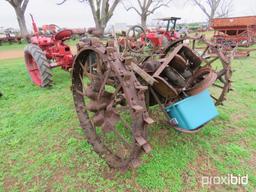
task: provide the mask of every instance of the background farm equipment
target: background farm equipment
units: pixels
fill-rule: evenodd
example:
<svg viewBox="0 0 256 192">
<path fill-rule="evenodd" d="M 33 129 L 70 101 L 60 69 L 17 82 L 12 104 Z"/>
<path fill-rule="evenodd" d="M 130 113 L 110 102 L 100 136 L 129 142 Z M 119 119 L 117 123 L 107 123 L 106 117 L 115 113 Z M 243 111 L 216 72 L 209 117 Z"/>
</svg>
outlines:
<svg viewBox="0 0 256 192">
<path fill-rule="evenodd" d="M 218 45 L 222 47 L 223 51 L 228 52 L 232 52 L 235 59 L 236 58 L 245 57 L 249 56 L 251 51 L 254 51 L 254 49 L 250 49 L 238 48 L 241 47 L 248 47 L 256 43 L 256 16 L 250 16 L 246 17 L 224 18 L 213 19 L 211 23 L 211 27 L 215 30 L 214 35 L 212 41 Z"/>
<path fill-rule="evenodd" d="M 146 38 L 150 40 L 154 47 L 160 47 L 167 46 L 167 44 L 165 43 L 176 40 L 180 38 L 180 34 L 176 31 L 176 27 L 177 21 L 181 19 L 182 18 L 174 17 L 169 17 L 165 18 L 161 18 L 156 20 L 161 21 L 167 23 L 165 29 L 163 28 L 159 28 L 155 30 L 147 30 Z"/>
<path fill-rule="evenodd" d="M 226 18 L 221 18 L 213 19 L 211 23 L 212 27 L 215 31 L 213 38 L 214 43 L 221 45 L 224 49 L 229 50 L 230 50 L 238 46 L 239 47 L 248 47 L 253 44 L 256 43 L 256 16 L 250 16 L 246 17 L 242 17 Z M 245 56 L 249 55 L 249 50 L 246 52 L 245 50 L 240 52 L 237 49 L 235 57 L 236 56 L 237 57 Z"/>
<path fill-rule="evenodd" d="M 176 25 L 177 21 L 181 18 L 175 17 L 170 17 L 166 18 L 156 19 L 159 21 L 167 22 L 166 27 L 165 29 L 161 28 L 155 29 L 156 30 L 151 30 L 149 29 L 145 30 L 140 26 L 136 25 L 131 27 L 128 31 L 126 35 L 126 45 L 129 49 L 130 50 L 134 52 L 139 52 L 143 50 L 145 46 L 156 50 L 157 49 L 162 48 L 168 45 L 169 42 L 174 41 L 180 38 L 180 34 L 176 31 Z M 121 42 L 121 45 L 125 43 Z M 123 47 L 125 46 L 124 44 Z"/>
<path fill-rule="evenodd" d="M 50 69 L 56 67 L 60 67 L 63 69 L 68 71 L 72 67 L 73 57 L 69 46 L 64 43 L 64 41 L 70 39 L 72 35 L 72 31 L 67 29 L 60 30 L 56 25 L 45 25 L 39 30 L 31 14 L 34 34 L 30 39 L 30 44 L 26 46 L 25 51 L 25 58 L 26 66 L 33 83 L 39 86 L 44 87 L 50 86 L 52 82 L 52 77 Z"/>
<path fill-rule="evenodd" d="M 44 24 L 46 25 L 41 25 L 43 26 L 38 28 L 39 35 L 43 35 L 48 36 L 46 35 L 50 36 L 57 33 L 58 31 L 62 30 L 58 25 L 54 24 Z"/>
<path fill-rule="evenodd" d="M 71 29 L 73 33 L 72 39 L 73 37 L 74 41 L 76 39 L 82 38 L 86 33 L 86 31 L 87 33 L 86 28 L 73 28 Z"/>
<path fill-rule="evenodd" d="M 217 115 L 216 109 L 213 103 L 217 106 L 223 103 L 231 86 L 231 73 L 230 59 L 225 57 L 218 47 L 202 38 L 198 39 L 194 38 L 193 41 L 199 40 L 205 42 L 205 50 L 202 52 L 197 50 L 195 47 L 191 48 L 180 41 L 174 42 L 160 54 L 154 53 L 141 62 L 132 57 L 122 57 L 115 47 L 115 43 L 110 41 L 105 45 L 95 39 L 89 40 L 81 46 L 74 62 L 72 77 L 72 89 L 75 106 L 81 126 L 85 131 L 88 142 L 92 144 L 94 150 L 105 159 L 111 167 L 120 168 L 135 167 L 139 165 L 139 156 L 143 151 L 149 153 L 151 149 L 147 136 L 147 126 L 155 122 L 150 116 L 149 106 L 160 105 L 160 112 L 162 112 L 166 118 L 169 125 L 180 131 L 188 133 L 193 133 L 199 131 L 201 127 Z M 184 120 L 187 114 L 193 116 L 192 111 L 197 112 L 202 118 L 196 126 L 182 126 L 182 122 L 173 121 L 175 117 L 171 108 L 177 106 L 184 107 L 186 101 L 190 106 L 186 114 L 179 110 Z M 205 57 L 206 52 L 209 48 L 214 49 L 217 54 L 216 58 Z M 205 109 L 209 109 L 212 114 L 202 114 Z M 203 97 L 204 104 L 200 101 Z M 192 122 L 198 121 L 192 118 Z M 216 63 L 217 58 L 221 61 Z"/>
<path fill-rule="evenodd" d="M 239 48 L 237 47 L 233 49 L 228 49 L 233 52 L 233 57 L 236 58 L 249 57 L 251 53 L 251 52 L 256 51 L 256 49 L 254 48 Z"/>
<path fill-rule="evenodd" d="M 7 28 L 9 29 L 6 29 L 0 33 L 0 45 L 4 42 L 8 42 L 9 44 L 16 43 L 21 43 L 21 39 L 22 39 L 20 35 L 19 36 L 18 32 L 11 28 Z"/>
</svg>

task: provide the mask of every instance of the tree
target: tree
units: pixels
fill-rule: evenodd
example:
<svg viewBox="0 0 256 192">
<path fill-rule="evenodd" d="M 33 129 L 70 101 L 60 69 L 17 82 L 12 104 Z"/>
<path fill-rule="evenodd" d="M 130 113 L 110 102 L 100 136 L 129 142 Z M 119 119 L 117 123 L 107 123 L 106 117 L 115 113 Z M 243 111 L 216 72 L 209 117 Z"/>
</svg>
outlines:
<svg viewBox="0 0 256 192">
<path fill-rule="evenodd" d="M 81 2 L 88 2 L 90 6 L 95 24 L 96 30 L 103 34 L 107 24 L 113 15 L 113 13 L 116 7 L 121 0 L 113 0 L 111 4 L 110 0 L 78 0 Z M 65 0 L 64 0 L 60 3 L 57 3 L 60 5 L 67 1 Z"/>
<path fill-rule="evenodd" d="M 207 17 L 209 25 L 211 21 L 211 20 L 216 17 L 227 17 L 229 14 L 231 10 L 232 6 L 232 0 L 191 0 L 192 2 L 200 8 Z"/>
<path fill-rule="evenodd" d="M 25 19 L 25 13 L 29 0 L 6 0 L 14 9 L 16 14 L 20 30 L 21 34 L 22 37 L 26 37 L 28 34 L 28 32 Z"/>
<path fill-rule="evenodd" d="M 158 9 L 164 6 L 168 6 L 168 4 L 172 1 L 170 0 L 135 0 L 137 3 L 136 7 L 130 0 L 130 5 L 128 6 L 123 3 L 124 6 L 127 11 L 133 10 L 139 15 L 141 19 L 141 23 L 142 27 L 146 27 L 146 25 L 147 19 L 150 14 L 152 14 Z"/>
</svg>

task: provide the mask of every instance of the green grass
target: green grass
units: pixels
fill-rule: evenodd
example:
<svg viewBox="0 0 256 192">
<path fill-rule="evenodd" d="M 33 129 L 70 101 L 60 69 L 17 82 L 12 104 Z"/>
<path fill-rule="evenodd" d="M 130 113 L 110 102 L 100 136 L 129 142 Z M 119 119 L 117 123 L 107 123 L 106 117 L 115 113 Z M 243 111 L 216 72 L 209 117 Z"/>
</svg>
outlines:
<svg viewBox="0 0 256 192">
<path fill-rule="evenodd" d="M 23 40 L 21 44 L 17 43 L 11 43 L 13 44 L 6 43 L 2 43 L 2 45 L 0 45 L 0 52 L 5 51 L 16 50 L 20 50 L 22 51 L 27 44 L 25 41 L 24 42 Z M 75 46 L 78 41 L 79 40 L 71 40 L 73 39 L 69 40 L 68 39 L 67 44 L 71 46 Z"/>
<path fill-rule="evenodd" d="M 0 45 L 0 51 L 4 51 L 15 50 L 23 50 L 26 45 L 26 43 L 24 42 L 20 43 L 22 44 L 16 43 L 11 43 L 13 44 L 6 43 L 2 43 L 2 45 Z"/>
<path fill-rule="evenodd" d="M 224 106 L 219 108 L 220 116 L 206 126 L 201 132 L 191 135 L 179 133 L 168 127 L 164 121 L 160 120 L 148 128 L 150 142 L 153 148 L 152 154 L 142 156 L 143 164 L 136 170 L 121 173 L 110 170 L 106 164 L 92 149 L 85 139 L 84 134 L 79 125 L 74 108 L 70 88 L 70 74 L 60 69 L 53 70 L 55 85 L 49 89 L 40 89 L 32 84 L 25 68 L 22 58 L 18 59 L 0 60 L 0 90 L 4 95 L 0 100 L 0 191 L 196 191 L 255 191 L 256 187 L 256 120 L 256 88 L 255 84 L 256 70 L 256 54 L 252 54 L 250 58 L 235 60 L 232 65 L 236 71 L 233 75 L 233 85 L 234 91 L 229 94 L 228 99 Z M 249 174 L 249 184 L 244 188 L 240 186 L 201 186 L 201 177 L 207 175 L 228 175 L 226 174 L 243 175 Z M 156 107 L 151 109 L 152 118 L 159 116 L 159 111 Z"/>
</svg>

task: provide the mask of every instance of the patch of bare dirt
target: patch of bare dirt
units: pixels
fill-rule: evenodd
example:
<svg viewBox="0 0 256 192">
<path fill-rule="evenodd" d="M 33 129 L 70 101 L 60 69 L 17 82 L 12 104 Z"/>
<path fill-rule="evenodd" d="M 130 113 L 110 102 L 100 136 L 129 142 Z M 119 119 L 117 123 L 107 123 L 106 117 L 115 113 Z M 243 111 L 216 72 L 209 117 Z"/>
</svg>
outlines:
<svg viewBox="0 0 256 192">
<path fill-rule="evenodd" d="M 0 51 L 0 59 L 9 59 L 20 58 L 24 57 L 24 53 L 23 49 L 21 50 L 12 50 Z M 70 46 L 71 48 L 72 53 L 75 54 L 76 52 L 76 46 Z"/>
<path fill-rule="evenodd" d="M 17 184 L 17 180 L 13 177 L 8 177 L 4 178 L 3 186 L 5 191 L 9 191 Z"/>
<path fill-rule="evenodd" d="M 233 122 L 237 122 L 243 119 L 247 118 L 248 115 L 244 113 L 239 112 L 237 113 L 233 113 L 231 116 L 232 123 Z"/>
<path fill-rule="evenodd" d="M 251 167 L 255 170 L 256 170 L 256 152 L 252 154 L 251 158 L 248 163 L 250 166 Z"/>
<path fill-rule="evenodd" d="M 209 157 L 205 156 L 207 155 L 200 154 L 197 158 L 193 163 L 189 165 L 187 170 L 192 171 L 196 174 L 194 175 L 190 175 L 189 172 L 185 172 L 183 175 L 184 184 L 185 183 L 191 183 L 194 179 L 196 183 L 196 184 L 194 187 L 193 191 L 198 191 L 196 190 L 202 189 L 202 185 L 201 181 L 203 176 L 214 176 L 218 175 L 218 171 L 216 167 L 215 166 L 211 164 Z M 189 191 L 191 189 L 188 189 L 185 191 Z"/>
<path fill-rule="evenodd" d="M 219 173 L 216 167 L 212 162 L 210 158 L 205 154 L 199 154 L 197 158 L 188 166 L 187 171 L 183 173 L 183 179 L 184 183 L 194 183 L 194 185 L 190 186 L 189 184 L 188 187 L 184 189 L 184 192 L 200 191 L 200 190 L 204 189 L 208 191 L 217 191 L 215 192 L 229 191 L 231 190 L 231 186 L 227 185 L 213 185 L 215 184 L 207 185 L 202 186 L 202 177 L 205 176 L 211 177 L 218 176 L 226 176 L 220 173 Z M 239 185 L 237 185 L 235 191 L 240 192 L 244 192 L 246 191 L 244 187 Z M 194 174 L 189 173 L 192 171 Z M 233 188 L 232 188 L 233 191 L 235 189 Z"/>
<path fill-rule="evenodd" d="M 118 173 L 122 173 L 120 170 L 107 167 L 105 167 L 102 171 L 101 176 L 102 174 L 102 177 L 106 179 L 113 180 L 117 174 Z"/>
<path fill-rule="evenodd" d="M 63 183 L 64 181 L 65 174 L 66 175 L 70 175 L 70 171 L 69 168 L 65 167 L 61 167 L 63 168 L 60 168 L 54 172 L 53 176 L 52 177 L 49 181 L 48 186 L 47 184 L 47 189 L 49 189 L 49 192 L 52 188 L 53 190 L 53 185 L 56 183 Z"/>
<path fill-rule="evenodd" d="M 1 51 L 0 54 L 0 59 L 7 59 L 20 58 L 24 56 L 24 54 L 23 50 L 9 50 L 7 51 Z"/>
</svg>

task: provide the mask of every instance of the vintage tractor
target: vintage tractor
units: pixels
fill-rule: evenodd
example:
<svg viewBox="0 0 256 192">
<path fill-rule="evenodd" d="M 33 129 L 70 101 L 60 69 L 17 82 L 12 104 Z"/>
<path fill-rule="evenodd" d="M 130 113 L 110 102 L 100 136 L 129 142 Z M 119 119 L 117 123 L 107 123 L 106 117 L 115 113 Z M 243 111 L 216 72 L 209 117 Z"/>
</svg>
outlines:
<svg viewBox="0 0 256 192">
<path fill-rule="evenodd" d="M 205 42 L 205 50 L 203 51 L 191 48 L 181 41 L 175 41 L 160 54 L 154 53 L 139 62 L 134 57 L 124 56 L 119 53 L 113 41 L 108 41 L 106 45 L 94 39 L 82 43 L 74 61 L 72 75 L 72 90 L 74 102 L 79 121 L 81 126 L 84 130 L 88 141 L 96 152 L 112 167 L 117 168 L 137 167 L 139 164 L 139 157 L 142 152 L 150 153 L 151 147 L 148 138 L 147 130 L 149 125 L 154 123 L 150 110 L 151 106 L 159 105 L 159 110 L 155 109 L 159 120 L 162 113 L 170 127 L 185 133 L 194 133 L 200 130 L 206 123 L 210 121 L 218 115 L 216 106 L 222 104 L 231 88 L 231 72 L 230 58 L 226 57 L 217 46 L 209 42 L 202 37 L 191 39 L 195 41 Z M 204 56 L 209 48 L 215 49 L 218 57 L 212 58 Z"/>
<path fill-rule="evenodd" d="M 181 19 L 177 17 L 167 17 L 169 18 L 165 18 L 157 19 L 157 20 L 165 22 L 167 22 L 166 27 L 165 29 L 161 28 L 159 28 L 155 30 L 149 30 L 151 29 L 144 30 L 142 26 L 137 25 L 133 26 L 127 31 L 126 38 L 126 45 L 129 49 L 130 50 L 134 52 L 141 52 L 144 48 L 146 46 L 155 50 L 161 48 L 165 47 L 172 41 L 174 41 L 180 39 L 180 34 L 176 31 L 176 27 L 177 21 Z"/>
<path fill-rule="evenodd" d="M 60 30 L 54 25 L 44 25 L 44 29 L 43 27 L 42 30 L 39 30 L 34 20 L 32 14 L 31 16 L 33 27 L 34 35 L 30 39 L 30 44 L 27 45 L 24 52 L 25 56 L 25 60 L 26 66 L 32 81 L 36 85 L 42 87 L 46 87 L 51 85 L 52 79 L 51 68 L 57 67 L 61 67 L 63 69 L 67 71 L 71 69 L 73 61 L 73 56 L 70 47 L 64 43 L 64 41 L 70 39 L 72 35 L 72 31 L 67 29 Z"/>
</svg>

